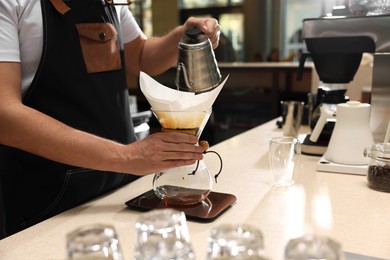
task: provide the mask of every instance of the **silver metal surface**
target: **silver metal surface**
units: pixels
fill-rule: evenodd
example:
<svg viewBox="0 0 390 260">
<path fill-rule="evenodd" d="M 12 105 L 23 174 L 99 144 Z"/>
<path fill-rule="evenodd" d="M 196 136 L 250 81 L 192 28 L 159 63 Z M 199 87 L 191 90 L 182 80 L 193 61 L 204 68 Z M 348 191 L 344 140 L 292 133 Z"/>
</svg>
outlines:
<svg viewBox="0 0 390 260">
<path fill-rule="evenodd" d="M 302 38 L 340 37 L 355 36 L 368 36 L 374 40 L 376 48 L 376 53 L 390 52 L 390 15 L 384 15 L 382 16 L 368 16 L 356 17 L 334 18 L 320 18 L 306 19 L 303 21 L 302 34 Z"/>
<path fill-rule="evenodd" d="M 179 52 L 177 68 L 176 85 L 179 90 L 198 93 L 209 91 L 218 86 L 222 77 L 220 73 L 210 41 L 207 38 L 207 41 L 193 45 L 184 43 L 179 43 Z"/>
<path fill-rule="evenodd" d="M 371 118 L 370 122 L 371 124 L 371 128 L 375 142 L 383 142 L 384 140 L 388 124 L 390 120 L 390 54 L 375 54 L 374 57 L 373 78 L 371 94 Z"/>
</svg>

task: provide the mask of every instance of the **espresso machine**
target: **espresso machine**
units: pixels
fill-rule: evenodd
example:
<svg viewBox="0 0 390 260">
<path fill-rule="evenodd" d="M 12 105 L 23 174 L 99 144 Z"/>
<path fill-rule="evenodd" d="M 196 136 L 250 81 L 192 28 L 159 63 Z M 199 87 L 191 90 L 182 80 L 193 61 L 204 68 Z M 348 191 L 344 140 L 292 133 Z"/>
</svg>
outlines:
<svg viewBox="0 0 390 260">
<path fill-rule="evenodd" d="M 325 83 L 334 84 L 346 84 L 353 80 L 355 74 L 359 67 L 363 53 L 371 53 L 374 55 L 371 100 L 370 102 L 371 106 L 370 127 L 375 142 L 379 143 L 384 141 L 387 126 L 390 120 L 390 75 L 389 71 L 390 65 L 390 15 L 378 15 L 376 16 L 346 16 L 334 17 L 336 16 L 305 19 L 303 20 L 302 33 L 302 37 L 306 44 L 308 53 L 304 55 L 311 57 L 320 80 Z M 350 173 L 366 173 L 365 169 L 353 171 Z M 320 160 L 319 165 L 323 166 L 329 163 Z M 357 143 L 359 139 L 357 135 L 356 139 Z"/>
</svg>

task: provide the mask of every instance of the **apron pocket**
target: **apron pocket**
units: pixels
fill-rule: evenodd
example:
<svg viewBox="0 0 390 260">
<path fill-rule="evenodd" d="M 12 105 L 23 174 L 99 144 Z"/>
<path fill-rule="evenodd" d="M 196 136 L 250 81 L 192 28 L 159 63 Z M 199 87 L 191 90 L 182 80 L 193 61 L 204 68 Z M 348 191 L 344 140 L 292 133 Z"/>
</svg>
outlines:
<svg viewBox="0 0 390 260">
<path fill-rule="evenodd" d="M 121 63 L 117 32 L 114 26 L 109 23 L 80 23 L 76 25 L 79 36 L 80 44 L 86 68 L 89 73 L 93 73 L 117 70 L 121 69 Z"/>
</svg>

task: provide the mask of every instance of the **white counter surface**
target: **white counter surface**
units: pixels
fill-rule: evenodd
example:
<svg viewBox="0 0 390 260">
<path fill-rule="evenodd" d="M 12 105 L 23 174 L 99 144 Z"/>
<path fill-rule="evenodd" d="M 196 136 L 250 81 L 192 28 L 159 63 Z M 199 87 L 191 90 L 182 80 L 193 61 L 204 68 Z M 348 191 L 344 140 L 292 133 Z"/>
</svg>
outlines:
<svg viewBox="0 0 390 260">
<path fill-rule="evenodd" d="M 247 223 L 258 227 L 264 234 L 266 255 L 272 259 L 282 259 L 284 247 L 289 239 L 311 232 L 327 235 L 341 243 L 344 251 L 390 260 L 390 193 L 377 192 L 368 188 L 365 176 L 320 172 L 316 172 L 316 164 L 320 157 L 302 156 L 303 160 L 301 172 L 296 180 L 297 184 L 289 191 L 276 191 L 272 189 L 272 178 L 268 161 L 268 140 L 274 136 L 282 136 L 282 131 L 276 128 L 275 120 L 265 124 L 211 147 L 223 157 L 224 168 L 213 190 L 236 195 L 237 201 L 231 208 L 213 222 L 203 223 L 189 221 L 190 236 L 198 259 L 205 259 L 206 249 L 206 240 L 211 227 L 224 223 Z M 124 203 L 152 188 L 152 176 L 146 176 L 116 191 L 57 216 L 0 241 L 0 259 L 24 259 L 66 259 L 65 242 L 65 234 L 79 226 L 91 223 L 106 223 L 114 225 L 118 233 L 125 260 L 132 259 L 134 246 L 134 225 L 137 218 L 142 213 L 126 207 Z M 218 164 L 214 156 L 207 156 L 206 162 L 212 172 L 217 170 Z"/>
</svg>

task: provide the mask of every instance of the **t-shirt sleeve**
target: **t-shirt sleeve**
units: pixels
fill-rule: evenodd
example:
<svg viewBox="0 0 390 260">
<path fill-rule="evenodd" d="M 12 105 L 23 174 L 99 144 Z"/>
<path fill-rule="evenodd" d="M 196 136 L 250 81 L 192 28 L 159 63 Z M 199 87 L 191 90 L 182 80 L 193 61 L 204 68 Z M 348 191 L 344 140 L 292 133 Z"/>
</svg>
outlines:
<svg viewBox="0 0 390 260">
<path fill-rule="evenodd" d="M 17 9 L 15 6 L 11 6 L 8 1 L 0 1 L 0 61 L 20 62 L 20 56 L 18 34 Z"/>
<path fill-rule="evenodd" d="M 132 41 L 136 38 L 141 35 L 143 35 L 143 33 L 141 29 L 137 23 L 132 13 L 127 6 L 122 6 L 119 11 L 120 13 L 120 17 L 121 27 L 123 38 L 124 43 L 127 43 Z"/>
</svg>

